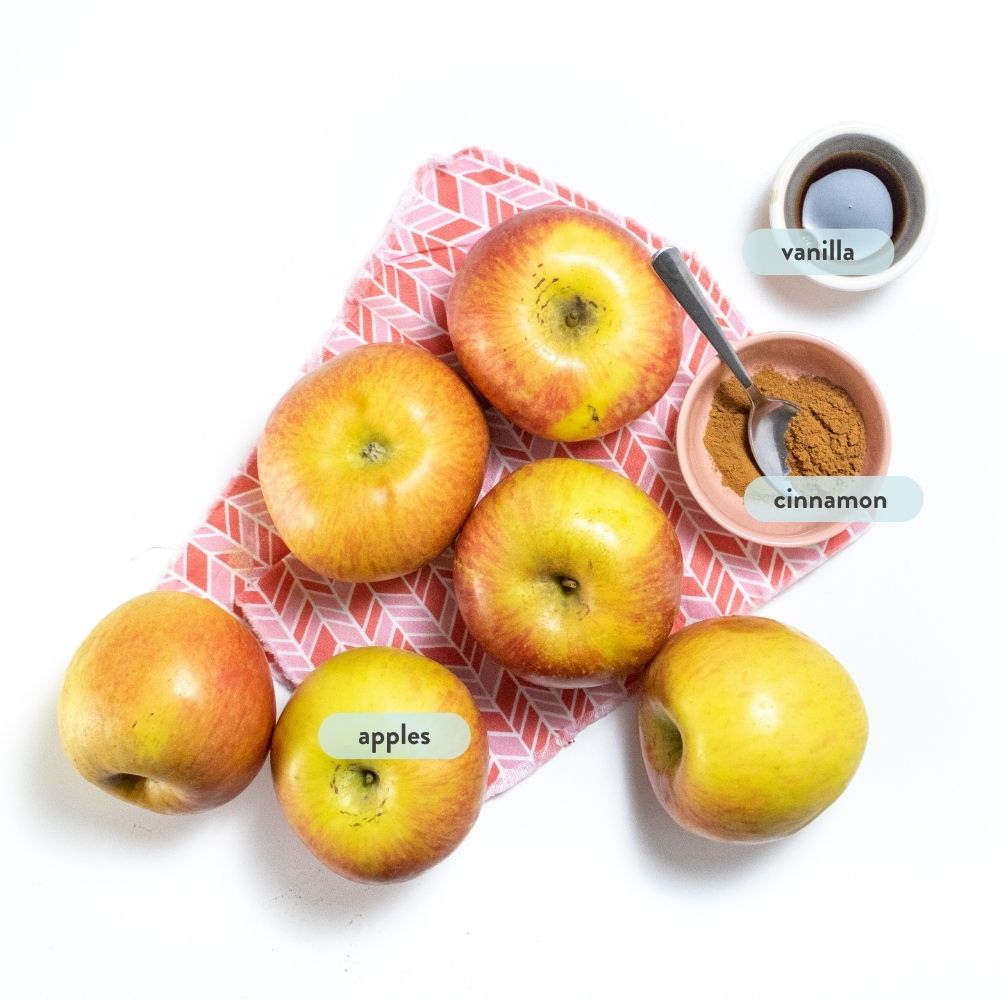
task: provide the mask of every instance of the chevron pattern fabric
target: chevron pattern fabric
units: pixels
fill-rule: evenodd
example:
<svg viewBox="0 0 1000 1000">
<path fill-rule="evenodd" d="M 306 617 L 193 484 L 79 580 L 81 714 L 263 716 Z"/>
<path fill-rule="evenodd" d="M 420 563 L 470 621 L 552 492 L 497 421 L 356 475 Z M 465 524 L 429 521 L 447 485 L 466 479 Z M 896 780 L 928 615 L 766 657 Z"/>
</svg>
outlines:
<svg viewBox="0 0 1000 1000">
<path fill-rule="evenodd" d="M 525 777 L 628 696 L 628 683 L 574 691 L 547 690 L 520 682 L 478 648 L 458 613 L 451 582 L 451 550 L 414 574 L 377 584 L 342 584 L 317 576 L 291 557 L 269 519 L 257 478 L 255 453 L 251 455 L 215 501 L 160 584 L 163 588 L 200 592 L 243 617 L 260 637 L 280 678 L 291 686 L 335 653 L 365 644 L 390 645 L 417 651 L 449 667 L 469 686 L 488 724 L 491 756 L 489 794 L 498 794 Z M 494 153 L 474 147 L 424 165 L 415 174 L 384 235 L 349 290 L 338 322 L 304 365 L 304 371 L 365 342 L 415 343 L 457 366 L 446 329 L 445 302 L 453 276 L 474 243 L 488 228 L 520 211 L 548 203 L 565 203 L 602 214 L 626 226 L 653 251 L 665 243 L 633 220 L 616 216 L 580 195 Z M 601 439 L 570 444 L 545 441 L 515 427 L 493 409 L 486 410 L 492 442 L 484 492 L 523 463 L 555 455 L 576 457 L 619 471 L 643 488 L 666 512 L 678 533 L 686 569 L 677 627 L 717 615 L 748 613 L 831 556 L 865 529 L 852 525 L 822 545 L 780 550 L 742 541 L 719 527 L 699 507 L 685 487 L 672 446 L 680 404 L 694 375 L 713 352 L 688 319 L 680 368 L 668 394 L 638 420 Z M 713 303 L 721 325 L 735 340 L 750 334 L 745 323 L 699 261 L 691 255 L 689 265 Z"/>
</svg>

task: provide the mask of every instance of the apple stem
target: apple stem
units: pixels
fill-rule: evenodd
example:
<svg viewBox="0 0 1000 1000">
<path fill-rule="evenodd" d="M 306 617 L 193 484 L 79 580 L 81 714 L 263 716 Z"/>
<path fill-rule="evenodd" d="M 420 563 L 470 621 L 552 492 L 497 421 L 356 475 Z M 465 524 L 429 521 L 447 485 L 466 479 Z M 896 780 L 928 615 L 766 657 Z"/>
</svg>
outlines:
<svg viewBox="0 0 1000 1000">
<path fill-rule="evenodd" d="M 374 440 L 369 442 L 361 452 L 361 457 L 368 462 L 375 463 L 382 461 L 387 456 L 387 450 L 384 445 Z"/>
<path fill-rule="evenodd" d="M 577 295 L 573 299 L 571 303 L 563 308 L 562 315 L 563 322 L 567 328 L 577 334 L 577 327 L 590 321 L 591 317 L 591 311 L 587 302 Z"/>
</svg>

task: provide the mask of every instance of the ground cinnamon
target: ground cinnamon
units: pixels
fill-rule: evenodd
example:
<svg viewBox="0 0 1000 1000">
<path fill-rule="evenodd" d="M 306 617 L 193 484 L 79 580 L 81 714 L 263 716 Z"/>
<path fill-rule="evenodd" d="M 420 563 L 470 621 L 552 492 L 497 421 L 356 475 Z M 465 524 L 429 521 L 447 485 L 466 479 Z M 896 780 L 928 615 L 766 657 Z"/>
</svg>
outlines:
<svg viewBox="0 0 1000 1000">
<path fill-rule="evenodd" d="M 789 400 L 799 406 L 799 412 L 789 425 L 785 438 L 790 475 L 809 476 L 860 475 L 865 460 L 867 445 L 863 418 L 846 392 L 823 377 L 805 375 L 789 376 L 770 367 L 753 373 L 755 383 L 765 395 Z M 742 496 L 750 482 L 761 475 L 750 454 L 747 432 L 749 399 L 735 377 L 723 381 L 716 390 L 704 436 L 704 443 L 727 487 Z"/>
</svg>

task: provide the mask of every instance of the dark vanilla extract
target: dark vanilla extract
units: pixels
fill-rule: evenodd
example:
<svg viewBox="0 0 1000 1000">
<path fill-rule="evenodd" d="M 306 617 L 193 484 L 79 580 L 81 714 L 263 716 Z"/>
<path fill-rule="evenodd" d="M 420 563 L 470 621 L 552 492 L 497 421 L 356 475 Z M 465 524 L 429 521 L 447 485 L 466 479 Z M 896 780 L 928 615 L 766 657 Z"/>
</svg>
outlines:
<svg viewBox="0 0 1000 1000">
<path fill-rule="evenodd" d="M 801 227 L 811 229 L 875 228 L 887 233 L 895 243 L 906 227 L 909 209 L 906 189 L 901 176 L 885 160 L 860 152 L 841 152 L 828 157 L 815 167 L 801 187 L 802 194 L 796 210 Z"/>
</svg>

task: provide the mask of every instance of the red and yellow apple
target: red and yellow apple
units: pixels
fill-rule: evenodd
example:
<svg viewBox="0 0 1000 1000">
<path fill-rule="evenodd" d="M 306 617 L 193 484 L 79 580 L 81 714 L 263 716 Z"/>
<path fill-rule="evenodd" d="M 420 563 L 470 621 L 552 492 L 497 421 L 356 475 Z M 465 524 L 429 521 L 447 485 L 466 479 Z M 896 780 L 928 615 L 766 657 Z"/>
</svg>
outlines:
<svg viewBox="0 0 1000 1000">
<path fill-rule="evenodd" d="M 272 773 L 277 797 L 289 823 L 308 848 L 335 872 L 357 881 L 388 881 L 410 878 L 444 859 L 464 839 L 478 816 L 485 791 L 488 765 L 487 735 L 483 721 L 467 687 L 445 667 L 420 655 L 392 648 L 372 647 L 343 652 L 315 669 L 292 695 L 275 728 L 271 756 Z M 334 713 L 455 713 L 466 721 L 471 739 L 463 754 L 451 759 L 340 759 L 329 756 L 319 741 L 320 726 Z"/>
<path fill-rule="evenodd" d="M 185 813 L 211 808 L 232 799 L 248 785 L 265 761 L 275 720 L 275 693 L 263 648 L 244 625 L 214 603 L 188 593 L 159 591 L 133 598 L 109 614 L 87 636 L 66 670 L 58 706 L 59 733 L 66 753 L 80 775 L 112 795 L 160 813 Z"/>
<path fill-rule="evenodd" d="M 258 469 L 265 502 L 280 536 L 299 560 L 319 574 L 345 581 L 376 581 L 409 573 L 435 558 L 452 542 L 481 490 L 487 459 L 488 433 L 482 411 L 467 386 L 443 362 L 419 347 L 388 343 L 362 346 L 332 359 L 301 378 L 278 403 L 267 422 L 258 453 Z"/>
<path fill-rule="evenodd" d="M 650 267 L 651 253 L 631 232 L 595 213 L 552 204 L 517 214 L 490 230 L 473 247 L 456 276 L 447 301 L 448 328 L 460 362 L 474 384 L 511 421 L 533 433 L 555 440 L 575 441 L 607 435 L 641 414 L 664 396 L 677 371 L 681 347 L 682 311 Z"/>
<path fill-rule="evenodd" d="M 679 544 L 668 518 L 649 496 L 618 473 L 575 459 L 554 458 L 526 465 L 502 481 L 474 508 L 456 544 L 454 583 L 459 609 L 470 631 L 482 647 L 508 669 L 524 679 L 549 686 L 588 686 L 626 677 L 647 664 L 668 638 L 679 603 L 683 567 Z"/>
<path fill-rule="evenodd" d="M 860 763 L 867 740 L 867 714 L 855 684 L 840 663 L 820 645 L 792 628 L 766 618 L 735 616 L 710 619 L 687 627 L 671 637 L 645 674 L 639 698 L 640 741 L 647 772 L 660 803 L 683 828 L 711 839 L 750 842 L 776 839 L 797 831 L 826 809 L 844 790 Z"/>
</svg>

